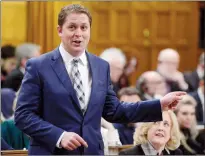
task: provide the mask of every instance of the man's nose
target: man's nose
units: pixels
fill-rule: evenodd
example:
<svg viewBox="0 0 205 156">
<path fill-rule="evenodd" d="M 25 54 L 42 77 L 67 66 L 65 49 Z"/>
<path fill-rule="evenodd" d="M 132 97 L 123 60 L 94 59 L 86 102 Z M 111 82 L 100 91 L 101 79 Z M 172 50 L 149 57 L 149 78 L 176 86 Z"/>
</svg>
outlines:
<svg viewBox="0 0 205 156">
<path fill-rule="evenodd" d="M 81 36 L 82 34 L 82 32 L 80 28 L 79 28 L 75 30 L 74 35 L 77 36 Z"/>
</svg>

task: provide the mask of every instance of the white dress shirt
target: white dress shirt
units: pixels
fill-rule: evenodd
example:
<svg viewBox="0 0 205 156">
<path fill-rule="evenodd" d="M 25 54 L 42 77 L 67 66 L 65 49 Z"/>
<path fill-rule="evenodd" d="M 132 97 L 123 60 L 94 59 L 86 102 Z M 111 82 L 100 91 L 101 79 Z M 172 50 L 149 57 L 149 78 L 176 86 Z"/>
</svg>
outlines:
<svg viewBox="0 0 205 156">
<path fill-rule="evenodd" d="M 85 95 L 85 104 L 87 107 L 90 98 L 91 90 L 92 79 L 89 70 L 89 65 L 85 51 L 78 57 L 80 60 L 80 61 L 78 65 L 78 69 L 80 73 L 82 82 L 83 83 L 83 87 Z M 70 53 L 65 50 L 62 44 L 60 44 L 59 49 L 61 55 L 67 71 L 70 78 L 71 76 L 71 74 L 72 62 L 75 57 L 73 57 Z M 66 132 L 63 132 L 58 141 L 56 145 L 59 148 L 61 148 L 60 144 L 61 138 L 62 140 L 63 134 Z"/>
</svg>

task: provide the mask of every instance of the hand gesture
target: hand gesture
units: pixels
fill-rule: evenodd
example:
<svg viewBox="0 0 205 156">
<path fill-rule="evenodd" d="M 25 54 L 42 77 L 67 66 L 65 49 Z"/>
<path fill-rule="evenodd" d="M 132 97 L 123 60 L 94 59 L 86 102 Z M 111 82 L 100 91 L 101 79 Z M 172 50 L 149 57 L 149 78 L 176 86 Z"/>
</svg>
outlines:
<svg viewBox="0 0 205 156">
<path fill-rule="evenodd" d="M 87 148 L 88 146 L 84 139 L 77 134 L 73 132 L 65 132 L 62 138 L 61 142 L 61 146 L 66 149 L 69 150 L 74 150 L 82 145 L 86 147 Z"/>
<path fill-rule="evenodd" d="M 161 97 L 160 103 L 161 101 L 161 106 L 162 110 L 175 109 L 175 108 L 177 105 L 180 99 L 181 100 L 183 97 L 183 95 L 186 95 L 186 92 L 176 91 L 178 92 L 171 92 L 167 94 L 162 98 Z"/>
</svg>

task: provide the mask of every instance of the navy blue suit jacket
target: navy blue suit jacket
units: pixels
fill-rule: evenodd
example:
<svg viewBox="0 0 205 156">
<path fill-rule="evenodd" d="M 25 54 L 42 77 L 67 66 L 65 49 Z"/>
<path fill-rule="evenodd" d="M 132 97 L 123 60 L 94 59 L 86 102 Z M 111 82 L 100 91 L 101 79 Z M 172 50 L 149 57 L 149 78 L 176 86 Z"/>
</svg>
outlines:
<svg viewBox="0 0 205 156">
<path fill-rule="evenodd" d="M 93 154 L 103 154 L 104 147 L 103 146 L 103 142 L 100 130 L 101 124 L 101 117 L 103 117 L 110 122 L 123 123 L 127 122 L 152 121 L 157 121 L 162 119 L 160 102 L 159 100 L 134 103 L 130 104 L 119 102 L 111 86 L 109 66 L 107 62 L 87 52 L 86 53 L 90 67 L 90 71 L 92 78 L 91 94 L 87 110 L 84 116 L 81 111 L 79 103 L 70 79 L 64 64 L 58 48 L 53 51 L 45 54 L 37 58 L 33 58 L 27 61 L 26 70 L 17 102 L 17 108 L 15 112 L 15 122 L 17 127 L 31 137 L 29 152 L 31 155 L 38 154 L 43 155 L 58 154 L 56 155 L 65 154 L 70 154 L 75 155 L 84 154 L 88 155 Z M 63 131 L 74 132 L 80 135 L 88 144 L 88 148 L 81 147 L 73 151 L 69 151 L 64 149 L 60 149 L 56 148 L 56 144 Z"/>
</svg>

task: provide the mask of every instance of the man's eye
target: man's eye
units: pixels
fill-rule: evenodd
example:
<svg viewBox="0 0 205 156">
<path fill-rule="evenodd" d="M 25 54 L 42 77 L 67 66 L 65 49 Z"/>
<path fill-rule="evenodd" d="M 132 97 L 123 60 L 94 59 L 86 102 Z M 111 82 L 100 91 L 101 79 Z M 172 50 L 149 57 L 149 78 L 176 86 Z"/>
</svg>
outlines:
<svg viewBox="0 0 205 156">
<path fill-rule="evenodd" d="M 75 26 L 71 25 L 70 27 L 69 25 L 69 29 L 75 29 Z"/>
<path fill-rule="evenodd" d="M 86 26 L 82 26 L 81 28 L 82 30 L 86 30 L 88 28 Z"/>
</svg>

